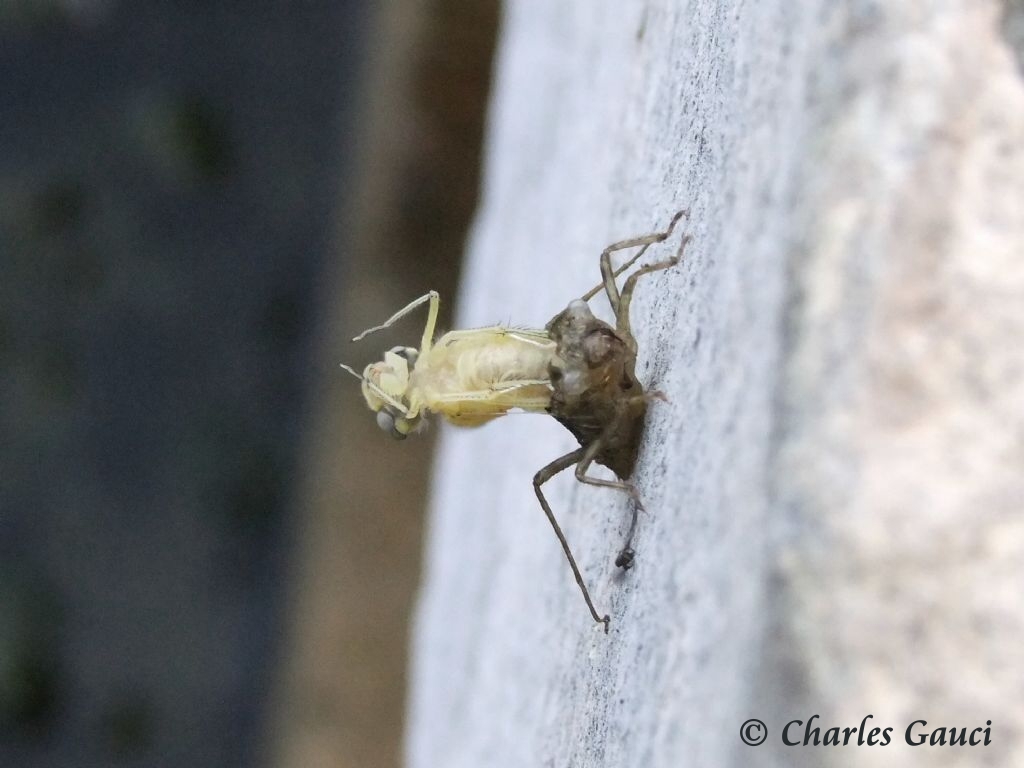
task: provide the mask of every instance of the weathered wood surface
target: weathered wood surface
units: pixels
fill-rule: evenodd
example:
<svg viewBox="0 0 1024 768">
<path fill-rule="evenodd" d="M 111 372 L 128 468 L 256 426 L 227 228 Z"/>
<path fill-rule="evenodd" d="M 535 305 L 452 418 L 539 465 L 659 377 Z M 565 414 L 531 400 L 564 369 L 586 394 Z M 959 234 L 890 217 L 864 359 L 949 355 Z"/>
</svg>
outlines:
<svg viewBox="0 0 1024 768">
<path fill-rule="evenodd" d="M 492 109 L 485 189 L 459 304 L 462 327 L 504 321 L 539 326 L 597 280 L 597 254 L 610 241 L 662 227 L 677 208 L 690 206 L 692 242 L 683 265 L 645 280 L 632 307 L 643 381 L 671 398 L 652 406 L 636 478 L 650 513 L 641 518 L 635 570 L 622 577 L 612 563 L 628 521 L 628 502 L 617 493 L 579 486 L 568 473 L 546 486 L 600 609 L 613 614 L 610 636 L 590 620 L 556 541 L 533 496 L 530 479 L 540 466 L 575 446 L 570 435 L 546 417 L 515 416 L 476 431 L 445 430 L 435 476 L 426 576 L 414 640 L 407 763 L 415 768 L 442 766 L 1003 765 L 1024 764 L 1024 522 L 1024 153 L 1024 86 L 997 2 L 967 2 L 615 2 L 509 2 Z M 866 714 L 895 730 L 888 748 L 784 748 L 778 735 L 786 720 L 818 714 L 827 726 L 856 726 Z M 902 746 L 903 729 L 914 719 L 971 729 L 993 720 L 993 745 L 984 749 Z M 740 724 L 752 716 L 767 722 L 769 741 L 756 749 L 740 743 Z"/>
</svg>

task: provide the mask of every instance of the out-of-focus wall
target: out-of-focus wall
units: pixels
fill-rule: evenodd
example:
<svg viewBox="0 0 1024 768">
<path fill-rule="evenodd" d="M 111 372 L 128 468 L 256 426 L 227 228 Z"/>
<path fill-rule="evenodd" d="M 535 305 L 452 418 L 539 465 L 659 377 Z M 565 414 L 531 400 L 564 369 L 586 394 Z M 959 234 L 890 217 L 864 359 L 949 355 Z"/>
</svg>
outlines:
<svg viewBox="0 0 1024 768">
<path fill-rule="evenodd" d="M 989 0 L 868 2 L 567 0 L 509 3 L 499 52 L 484 198 L 466 264 L 459 324 L 485 324 L 496 306 L 520 322 L 543 321 L 593 283 L 599 250 L 613 240 L 655 230 L 686 206 L 691 241 L 679 266 L 642 279 L 631 308 L 641 381 L 667 397 L 650 405 L 634 479 L 646 507 L 635 537 L 635 566 L 625 575 L 613 565 L 632 511 L 624 494 L 579 485 L 568 471 L 544 486 L 599 610 L 612 616 L 608 635 L 591 619 L 529 484 L 535 470 L 574 447 L 572 437 L 547 419 L 506 419 L 492 431 L 447 431 L 438 454 L 423 595 L 415 634 L 407 763 L 411 768 L 771 766 L 945 768 L 1024 765 L 1024 472 L 1024 72 L 1005 4 Z M 644 258 L 662 259 L 675 244 L 664 243 Z"/>
</svg>

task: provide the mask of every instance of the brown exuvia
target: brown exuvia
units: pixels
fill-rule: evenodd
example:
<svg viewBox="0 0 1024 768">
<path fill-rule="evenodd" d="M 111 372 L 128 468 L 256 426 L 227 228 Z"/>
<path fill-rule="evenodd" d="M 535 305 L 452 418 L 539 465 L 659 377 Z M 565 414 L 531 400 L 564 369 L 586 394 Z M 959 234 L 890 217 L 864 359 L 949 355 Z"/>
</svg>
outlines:
<svg viewBox="0 0 1024 768">
<path fill-rule="evenodd" d="M 615 280 L 654 244 L 667 240 L 685 211 L 676 214 L 665 231 L 613 243 L 600 254 L 601 283 L 554 317 L 543 330 L 500 326 L 451 331 L 434 340 L 440 298 L 434 290 L 408 304 L 379 326 L 363 331 L 354 341 L 387 328 L 424 303 L 430 308 L 419 348 L 398 346 L 385 353 L 384 360 L 368 365 L 361 375 L 347 366 L 342 367 L 360 379 L 365 400 L 385 433 L 400 439 L 421 429 L 428 414 L 438 413 L 457 426 L 475 426 L 517 410 L 549 413 L 577 437 L 580 447 L 545 466 L 534 476 L 535 493 L 561 544 L 592 617 L 607 630 L 611 617 L 598 614 L 566 539 L 540 487 L 558 473 L 574 465 L 579 482 L 628 492 L 635 504 L 627 540 L 616 559 L 616 565 L 628 570 L 635 559 L 631 543 L 641 505 L 637 489 L 630 481 L 635 466 L 648 399 L 662 397 L 658 392 L 645 392 L 635 373 L 637 346 L 630 327 L 629 307 L 639 277 L 676 265 L 689 238 L 684 236 L 676 257 L 641 267 L 627 278 L 620 292 Z M 595 318 L 586 302 L 603 289 L 615 315 L 615 326 Z M 587 470 L 594 462 L 610 468 L 618 480 L 589 477 Z M 611 254 L 634 247 L 640 249 L 624 264 L 613 270 Z"/>
<path fill-rule="evenodd" d="M 626 491 L 634 501 L 633 515 L 626 541 L 616 557 L 616 565 L 626 570 L 632 567 L 635 555 L 631 545 L 641 501 L 635 485 L 630 481 L 636 462 L 649 398 L 663 399 L 661 392 L 645 392 L 635 373 L 637 344 L 631 330 L 629 307 L 639 277 L 676 265 L 689 238 L 684 236 L 676 257 L 641 267 L 628 277 L 620 292 L 614 279 L 640 258 L 650 245 L 666 240 L 685 211 L 676 214 L 665 231 L 614 243 L 602 252 L 600 263 L 602 283 L 581 298 L 573 301 L 545 326 L 556 347 L 548 368 L 552 391 L 548 412 L 575 436 L 581 447 L 549 463 L 534 476 L 535 492 L 558 537 L 594 620 L 608 626 L 611 617 L 597 613 L 567 542 L 540 487 L 558 473 L 575 464 L 575 476 L 579 482 Z M 603 288 L 615 315 L 615 327 L 595 317 L 586 301 Z M 636 246 L 642 249 L 615 271 L 611 265 L 611 253 Z M 608 467 L 620 479 L 608 480 L 588 476 L 587 471 L 593 462 Z"/>
</svg>

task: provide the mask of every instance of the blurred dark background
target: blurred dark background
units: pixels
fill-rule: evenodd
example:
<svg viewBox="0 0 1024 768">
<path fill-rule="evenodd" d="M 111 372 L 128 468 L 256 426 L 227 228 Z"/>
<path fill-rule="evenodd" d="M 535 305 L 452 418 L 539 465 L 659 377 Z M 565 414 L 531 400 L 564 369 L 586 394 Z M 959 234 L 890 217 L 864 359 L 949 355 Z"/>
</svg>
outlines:
<svg viewBox="0 0 1024 768">
<path fill-rule="evenodd" d="M 0 0 L 0 766 L 398 765 L 407 627 L 418 572 L 423 490 L 429 462 L 427 441 L 393 458 L 351 382 L 335 368 L 341 359 L 363 366 L 367 349 L 355 361 L 341 340 L 431 287 L 451 295 L 466 227 L 475 203 L 481 126 L 498 14 L 494 2 L 217 1 Z M 379 488 L 379 463 L 390 462 L 406 479 L 402 489 Z"/>
</svg>

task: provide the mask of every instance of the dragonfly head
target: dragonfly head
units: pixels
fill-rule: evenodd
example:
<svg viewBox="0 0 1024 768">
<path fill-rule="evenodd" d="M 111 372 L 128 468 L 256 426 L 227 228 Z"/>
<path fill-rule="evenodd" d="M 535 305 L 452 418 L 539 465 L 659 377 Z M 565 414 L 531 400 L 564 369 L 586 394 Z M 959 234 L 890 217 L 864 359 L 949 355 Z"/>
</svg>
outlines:
<svg viewBox="0 0 1024 768">
<path fill-rule="evenodd" d="M 419 352 L 412 347 L 395 347 L 385 353 L 383 360 L 367 366 L 361 375 L 355 374 L 361 380 L 363 396 L 369 408 L 376 413 L 378 426 L 385 432 L 395 439 L 403 439 L 420 428 L 424 422 L 419 414 L 411 415 L 409 392 L 411 372 Z M 349 367 L 343 367 L 354 373 Z"/>
</svg>

